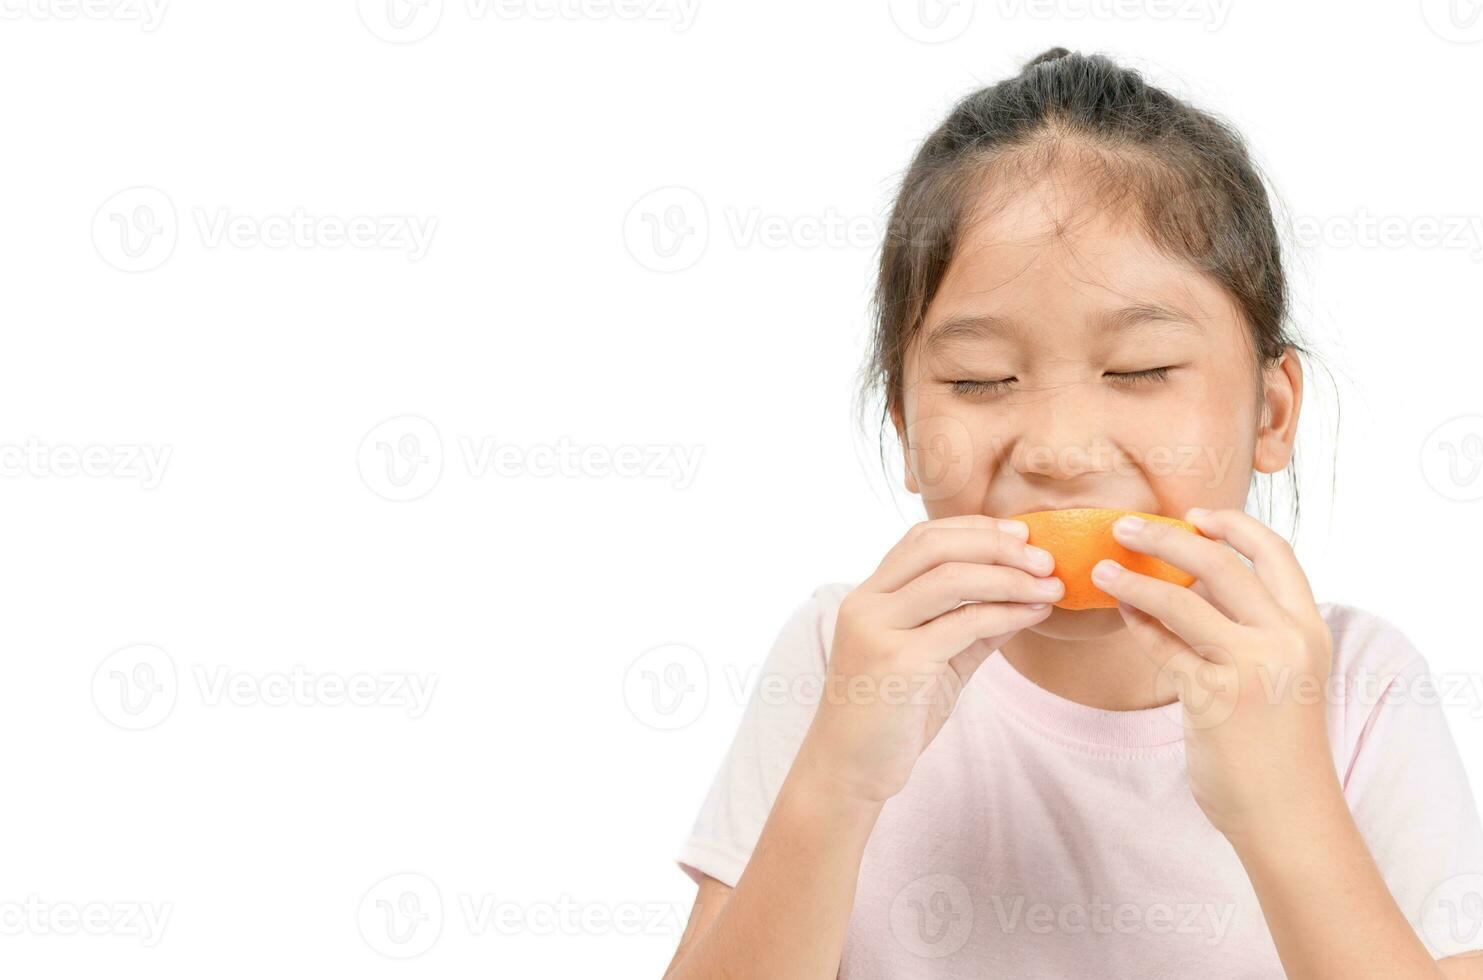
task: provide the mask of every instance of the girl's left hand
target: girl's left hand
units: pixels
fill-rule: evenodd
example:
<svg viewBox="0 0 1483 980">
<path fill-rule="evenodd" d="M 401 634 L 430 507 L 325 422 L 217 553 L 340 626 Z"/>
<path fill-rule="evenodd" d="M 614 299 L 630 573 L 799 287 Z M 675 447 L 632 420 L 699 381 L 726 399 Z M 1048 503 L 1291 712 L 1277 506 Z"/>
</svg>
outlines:
<svg viewBox="0 0 1483 980">
<path fill-rule="evenodd" d="M 1127 628 L 1176 687 L 1183 709 L 1188 776 L 1196 801 L 1214 826 L 1234 842 L 1286 824 L 1288 817 L 1324 810 L 1342 796 L 1325 725 L 1325 699 L 1332 659 L 1332 636 L 1316 606 L 1308 581 L 1287 541 L 1243 511 L 1194 508 L 1184 517 L 1208 537 L 1201 537 L 1175 525 L 1122 518 L 1113 526 L 1116 539 L 1128 549 L 1149 554 L 1196 576 L 1197 582 L 1186 588 L 1134 572 L 1109 559 L 1099 562 L 1093 573 L 1094 584 L 1117 599 Z"/>
</svg>

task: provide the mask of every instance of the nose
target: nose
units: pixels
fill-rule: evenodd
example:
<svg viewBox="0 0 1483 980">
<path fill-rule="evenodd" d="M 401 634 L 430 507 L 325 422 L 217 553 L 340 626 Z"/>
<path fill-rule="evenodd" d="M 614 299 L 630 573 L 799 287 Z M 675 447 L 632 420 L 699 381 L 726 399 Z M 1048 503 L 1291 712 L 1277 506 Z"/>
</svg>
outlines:
<svg viewBox="0 0 1483 980">
<path fill-rule="evenodd" d="M 1108 436 L 1104 405 L 1095 404 L 1093 385 L 1073 381 L 1065 384 L 1049 386 L 1035 397 L 1025 399 L 1015 410 L 1020 425 L 1011 459 L 1016 472 L 1025 476 L 1036 476 L 1058 481 L 1071 481 L 1115 470 L 1118 460 L 1117 444 Z"/>
</svg>

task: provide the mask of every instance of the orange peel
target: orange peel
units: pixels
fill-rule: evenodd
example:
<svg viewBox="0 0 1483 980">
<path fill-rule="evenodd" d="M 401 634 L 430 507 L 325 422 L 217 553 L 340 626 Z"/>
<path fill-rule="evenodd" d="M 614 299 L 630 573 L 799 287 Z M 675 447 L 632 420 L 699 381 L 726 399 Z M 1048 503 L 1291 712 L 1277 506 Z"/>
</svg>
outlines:
<svg viewBox="0 0 1483 980">
<path fill-rule="evenodd" d="M 1175 518 L 1141 512 L 1108 508 L 1074 508 L 1024 513 L 1008 519 L 1026 523 L 1030 529 L 1028 543 L 1049 551 L 1055 560 L 1053 575 L 1065 582 L 1065 594 L 1055 607 L 1073 610 L 1116 607 L 1116 600 L 1091 582 L 1091 569 L 1102 559 L 1111 559 L 1133 571 L 1186 587 L 1194 581 L 1194 576 L 1151 555 L 1127 549 L 1114 538 L 1112 524 L 1123 515 L 1133 515 L 1148 521 L 1176 525 L 1198 534 L 1202 533 L 1193 524 Z"/>
</svg>

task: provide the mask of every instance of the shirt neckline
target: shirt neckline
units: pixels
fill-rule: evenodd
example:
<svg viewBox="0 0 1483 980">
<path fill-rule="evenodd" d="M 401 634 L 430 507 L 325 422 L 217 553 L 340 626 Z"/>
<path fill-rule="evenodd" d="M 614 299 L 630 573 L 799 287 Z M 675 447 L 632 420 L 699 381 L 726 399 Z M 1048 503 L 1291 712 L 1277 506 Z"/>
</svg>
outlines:
<svg viewBox="0 0 1483 980">
<path fill-rule="evenodd" d="M 1182 705 L 1178 700 L 1166 705 L 1143 709 L 1115 710 L 1093 707 L 1065 698 L 1039 686 L 1019 672 L 1003 655 L 1002 650 L 995 650 L 978 669 L 986 675 L 987 688 L 1001 705 L 1034 727 L 1086 744 L 1106 748 L 1133 748 L 1165 745 L 1182 741 L 1184 736 Z"/>
</svg>

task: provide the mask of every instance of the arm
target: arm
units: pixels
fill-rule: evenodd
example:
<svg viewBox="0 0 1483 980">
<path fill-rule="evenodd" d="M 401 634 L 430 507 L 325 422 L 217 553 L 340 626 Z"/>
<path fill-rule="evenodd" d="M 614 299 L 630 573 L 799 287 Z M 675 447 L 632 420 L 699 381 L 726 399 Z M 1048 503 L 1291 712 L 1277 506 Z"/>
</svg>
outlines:
<svg viewBox="0 0 1483 980">
<path fill-rule="evenodd" d="M 1475 952 L 1449 957 L 1438 962 L 1443 975 L 1450 980 L 1483 980 L 1483 952 Z"/>
<path fill-rule="evenodd" d="M 1186 722 L 1185 745 L 1191 789 L 1202 810 L 1233 846 L 1255 890 L 1287 975 L 1293 979 L 1382 977 L 1391 980 L 1436 980 L 1448 977 L 1483 978 L 1483 957 L 1463 955 L 1436 962 L 1400 909 L 1359 830 L 1335 771 L 1326 733 L 1324 698 L 1303 696 L 1304 690 L 1322 692 L 1332 667 L 1332 636 L 1315 606 L 1307 580 L 1287 543 L 1244 512 L 1189 512 L 1204 537 L 1171 526 L 1114 527 L 1121 542 L 1193 573 L 1200 587 L 1185 589 L 1121 568 L 1102 569 L 1100 586 L 1117 596 L 1124 620 L 1162 671 L 1177 679 Z M 1249 569 L 1234 553 L 1251 559 Z"/>
<path fill-rule="evenodd" d="M 1304 809 L 1303 823 L 1292 825 L 1299 813 L 1289 810 L 1283 833 L 1230 838 L 1253 885 L 1288 977 L 1297 980 L 1324 978 L 1383 978 L 1387 980 L 1440 980 L 1445 977 L 1483 979 L 1483 958 L 1453 957 L 1439 965 L 1425 948 L 1394 900 L 1354 822 L 1335 780 L 1330 792 Z"/>
<path fill-rule="evenodd" d="M 863 852 L 882 804 L 849 798 L 796 763 L 784 782 L 752 856 L 734 890 L 710 878 L 702 884 L 686 935 L 664 980 L 716 977 L 831 978 L 837 974 Z"/>
<path fill-rule="evenodd" d="M 903 788 L 916 761 L 946 721 L 963 687 L 986 658 L 1016 631 L 1044 619 L 1063 590 L 1059 580 L 1036 580 L 1053 570 L 1052 556 L 1027 545 L 1027 526 L 968 514 L 916 525 L 888 554 L 874 574 L 841 602 L 820 699 L 736 886 L 728 894 L 708 881 L 703 885 L 685 937 L 666 976 L 672 980 L 706 977 L 833 978 L 838 972 L 865 847 L 885 801 Z"/>
</svg>

